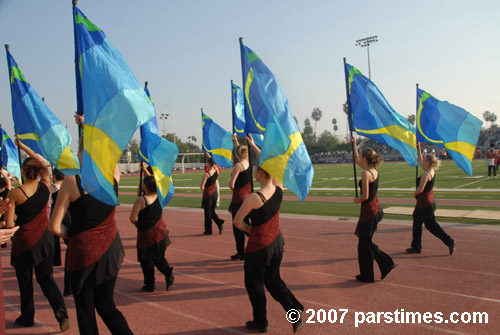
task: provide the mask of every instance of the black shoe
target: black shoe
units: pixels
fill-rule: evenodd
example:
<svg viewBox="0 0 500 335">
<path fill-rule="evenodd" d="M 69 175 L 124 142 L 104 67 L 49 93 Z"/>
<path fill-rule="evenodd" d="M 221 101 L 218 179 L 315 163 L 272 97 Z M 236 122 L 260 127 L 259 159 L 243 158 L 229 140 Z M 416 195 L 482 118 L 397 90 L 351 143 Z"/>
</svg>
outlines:
<svg viewBox="0 0 500 335">
<path fill-rule="evenodd" d="M 299 332 L 302 328 L 303 327 L 302 316 L 303 311 L 301 310 L 297 311 L 299 312 L 298 320 L 294 323 L 293 324 L 293 332 L 294 334 Z"/>
<path fill-rule="evenodd" d="M 362 275 L 357 275 L 356 277 L 356 281 L 357 280 L 361 282 L 368 283 L 374 283 L 374 280 L 373 279 L 371 280 L 366 279 L 362 277 L 360 276 Z"/>
<path fill-rule="evenodd" d="M 170 291 L 174 289 L 175 285 L 174 281 L 173 268 L 174 267 L 170 267 L 170 273 L 166 278 L 166 291 Z"/>
<path fill-rule="evenodd" d="M 386 270 L 385 271 L 381 271 L 381 280 L 383 280 L 397 265 L 395 264 L 394 264 Z"/>
<path fill-rule="evenodd" d="M 241 254 L 237 253 L 235 254 L 230 257 L 232 261 L 233 260 L 244 260 L 244 254 Z"/>
<path fill-rule="evenodd" d="M 155 291 L 155 287 L 154 285 L 150 286 L 148 285 L 144 285 L 142 288 L 143 291 L 148 292 L 153 292 Z"/>
<path fill-rule="evenodd" d="M 451 256 L 454 252 L 455 248 L 455 242 L 452 238 L 450 241 L 450 244 L 448 245 L 449 249 L 449 253 Z"/>
<path fill-rule="evenodd" d="M 212 232 L 209 232 L 205 231 L 204 230 L 203 235 L 212 235 Z"/>
<path fill-rule="evenodd" d="M 21 315 L 15 320 L 15 324 L 21 326 L 26 327 L 30 327 L 34 325 L 34 320 L 33 318 L 23 317 L 23 315 Z"/>
<path fill-rule="evenodd" d="M 219 234 L 222 234 L 223 232 L 224 219 L 223 221 L 222 219 L 219 225 L 218 224 L 219 230 Z"/>
<path fill-rule="evenodd" d="M 246 328 L 249 330 L 256 330 L 261 333 L 266 333 L 268 330 L 268 326 L 267 321 L 265 324 L 261 325 L 258 324 L 253 321 L 247 321 L 246 324 Z"/>
<path fill-rule="evenodd" d="M 421 249 L 417 249 L 412 247 L 411 248 L 407 248 L 406 251 L 408 253 L 415 253 L 419 254 L 421 253 Z"/>
<path fill-rule="evenodd" d="M 70 324 L 69 319 L 66 312 L 62 311 L 58 311 L 57 313 L 56 311 L 56 318 L 59 323 L 60 329 L 63 333 L 64 332 L 70 328 Z"/>
<path fill-rule="evenodd" d="M 1 248 L 7 248 L 7 243 L 6 242 L 2 244 L 1 243 Z"/>
</svg>

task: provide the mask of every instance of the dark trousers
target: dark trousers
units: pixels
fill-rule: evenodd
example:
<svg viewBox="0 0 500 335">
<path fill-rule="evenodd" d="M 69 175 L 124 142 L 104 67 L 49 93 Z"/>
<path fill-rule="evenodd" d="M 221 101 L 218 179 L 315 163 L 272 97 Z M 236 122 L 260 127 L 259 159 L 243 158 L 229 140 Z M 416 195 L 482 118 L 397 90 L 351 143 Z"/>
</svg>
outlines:
<svg viewBox="0 0 500 335">
<path fill-rule="evenodd" d="M 244 255 L 245 239 L 245 232 L 239 229 L 235 226 L 233 224 L 233 233 L 235 240 L 237 253 L 240 255 Z M 242 204 L 232 204 L 231 206 L 231 210 L 232 218 L 233 220 Z M 251 225 L 248 217 L 245 217 L 244 221 L 247 225 Z"/>
<path fill-rule="evenodd" d="M 494 165 L 492 166 L 488 166 L 488 176 L 491 176 L 493 170 L 493 175 L 496 176 L 496 173 L 497 169 Z"/>
<path fill-rule="evenodd" d="M 203 201 L 204 215 L 204 220 L 205 232 L 211 234 L 212 232 L 212 221 L 213 219 L 219 228 L 221 227 L 221 226 L 224 222 L 224 220 L 220 219 L 216 213 L 215 211 L 216 205 L 217 196 L 218 195 L 214 194 L 213 195 Z"/>
<path fill-rule="evenodd" d="M 55 235 L 54 236 L 54 249 L 53 266 L 59 266 L 62 264 L 61 259 L 61 252 L 60 237 Z"/>
<path fill-rule="evenodd" d="M 419 220 L 413 219 L 413 239 L 411 245 L 414 249 L 418 250 L 422 249 L 421 241 L 422 235 L 422 224 L 424 224 L 428 231 L 441 240 L 445 245 L 449 246 L 451 243 L 451 238 L 440 226 L 436 221 L 434 214 L 431 217 L 425 220 Z"/>
<path fill-rule="evenodd" d="M 26 252 L 16 260 L 15 270 L 20 292 L 21 314 L 23 317 L 33 319 L 35 314 L 34 301 L 33 294 L 34 290 L 33 285 L 33 268 L 35 273 L 35 278 L 56 315 L 57 312 L 61 312 L 67 317 L 67 310 L 61 293 L 53 276 L 53 268 L 52 264 L 53 260 L 53 250 L 42 262 L 35 266 L 29 252 Z"/>
<path fill-rule="evenodd" d="M 92 282 L 94 278 L 90 277 L 84 284 L 79 294 L 74 296 L 76 308 L 79 330 L 81 335 L 94 335 L 99 334 L 96 321 L 95 310 L 97 312 L 113 335 L 117 334 L 124 335 L 133 334 L 129 327 L 125 318 L 121 312 L 116 308 L 113 297 L 116 277 L 96 287 Z"/>
<path fill-rule="evenodd" d="M 360 271 L 360 276 L 365 280 L 370 281 L 374 281 L 374 274 L 373 265 L 375 259 L 379 267 L 381 272 L 388 271 L 394 264 L 394 263 L 391 257 L 378 248 L 378 246 L 372 242 L 373 235 L 366 237 L 360 237 L 358 244 L 358 259 Z"/>
<path fill-rule="evenodd" d="M 149 252 L 145 250 L 140 250 L 138 251 L 140 263 L 144 277 L 144 284 L 150 287 L 154 286 L 155 282 L 155 267 L 164 275 L 166 280 L 171 274 L 172 269 L 164 255 L 166 251 L 166 240 L 164 239 L 154 246 L 154 248 L 158 248 L 158 253 Z"/>
<path fill-rule="evenodd" d="M 280 276 L 280 266 L 282 259 L 282 253 L 272 258 L 269 265 L 261 267 L 250 272 L 245 265 L 245 286 L 253 308 L 253 317 L 255 322 L 259 325 L 267 325 L 266 297 L 264 287 L 265 286 L 273 298 L 282 305 L 285 311 L 292 309 L 301 310 L 303 311 L 304 307 L 287 287 L 285 283 Z"/>
</svg>

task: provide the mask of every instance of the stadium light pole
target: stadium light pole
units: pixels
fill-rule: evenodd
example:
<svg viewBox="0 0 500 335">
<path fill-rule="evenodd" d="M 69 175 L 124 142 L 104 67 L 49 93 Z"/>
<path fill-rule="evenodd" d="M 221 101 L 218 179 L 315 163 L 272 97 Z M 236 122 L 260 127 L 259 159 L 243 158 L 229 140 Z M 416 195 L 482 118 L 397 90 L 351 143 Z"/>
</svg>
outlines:
<svg viewBox="0 0 500 335">
<path fill-rule="evenodd" d="M 378 37 L 376 36 L 373 36 L 361 39 L 360 39 L 356 41 L 356 46 L 365 47 L 367 47 L 368 63 L 369 79 L 371 80 L 370 58 L 369 47 L 372 44 L 378 42 Z"/>
<path fill-rule="evenodd" d="M 166 138 L 166 131 L 165 122 L 167 118 L 168 120 L 169 114 L 162 113 L 160 116 L 160 119 L 163 120 L 163 137 Z"/>
</svg>

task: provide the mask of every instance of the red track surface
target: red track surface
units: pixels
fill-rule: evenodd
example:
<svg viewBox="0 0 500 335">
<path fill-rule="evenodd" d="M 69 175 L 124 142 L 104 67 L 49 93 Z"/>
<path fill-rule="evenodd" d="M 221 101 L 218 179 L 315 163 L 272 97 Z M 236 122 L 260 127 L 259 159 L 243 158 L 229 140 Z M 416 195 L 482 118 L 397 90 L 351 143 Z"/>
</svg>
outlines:
<svg viewBox="0 0 500 335">
<path fill-rule="evenodd" d="M 499 227 L 450 224 L 442 225 L 456 241 L 456 253 L 449 257 L 447 247 L 425 230 L 423 237 L 423 254 L 409 255 L 404 252 L 411 240 L 411 227 L 409 222 L 384 220 L 380 225 L 373 241 L 393 257 L 398 266 L 385 280 L 370 284 L 359 283 L 352 279 L 358 274 L 357 253 L 357 239 L 353 234 L 356 220 L 339 221 L 334 218 L 282 215 L 281 224 L 286 243 L 281 273 L 288 286 L 307 309 L 336 309 L 341 316 L 340 309 L 349 309 L 342 323 L 317 322 L 305 324 L 301 334 L 500 334 L 500 257 L 498 250 L 500 231 Z M 201 210 L 167 208 L 164 215 L 171 233 L 172 243 L 167 252 L 167 258 L 174 267 L 176 285 L 174 291 L 164 292 L 164 281 L 157 271 L 157 292 L 147 293 L 141 291 L 143 277 L 135 252 L 135 229 L 128 221 L 130 207 L 122 206 L 117 211 L 118 225 L 127 254 L 118 277 L 115 300 L 135 334 L 240 334 L 253 333 L 244 328 L 245 322 L 251 318 L 251 308 L 243 283 L 243 262 L 228 260 L 235 250 L 229 214 L 224 210 L 218 211 L 226 221 L 224 235 L 203 236 L 203 215 Z M 35 327 L 21 329 L 12 322 L 19 316 L 19 299 L 17 282 L 9 260 L 10 248 L 2 250 L 2 256 L 7 334 L 50 334 L 58 332 L 58 325 L 46 300 L 35 283 L 36 315 Z M 356 312 L 394 312 L 402 309 L 406 312 L 441 312 L 445 321 L 452 312 L 488 312 L 489 324 L 458 323 L 386 324 L 382 316 L 382 324 L 361 324 L 355 329 Z M 268 295 L 269 334 L 289 334 L 292 328 L 285 318 L 285 311 Z M 66 298 L 72 327 L 66 334 L 78 334 L 73 298 Z M 62 288 L 62 267 L 57 267 L 55 277 Z M 99 318 L 100 334 L 110 333 Z M 308 312 L 303 315 L 308 319 L 313 313 Z"/>
</svg>

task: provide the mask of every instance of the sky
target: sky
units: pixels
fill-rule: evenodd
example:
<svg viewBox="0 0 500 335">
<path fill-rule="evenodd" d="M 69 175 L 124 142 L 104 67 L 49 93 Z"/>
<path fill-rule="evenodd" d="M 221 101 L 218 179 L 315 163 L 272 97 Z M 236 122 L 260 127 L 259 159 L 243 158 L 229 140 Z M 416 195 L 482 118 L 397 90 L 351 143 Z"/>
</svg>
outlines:
<svg viewBox="0 0 500 335">
<path fill-rule="evenodd" d="M 169 114 L 168 119 L 158 119 L 160 133 L 166 131 L 187 142 L 189 136 L 195 136 L 201 145 L 201 109 L 229 132 L 231 128 L 231 103 L 230 80 L 241 86 L 242 77 L 239 38 L 243 36 L 245 44 L 257 53 L 278 79 L 302 130 L 307 116 L 311 121 L 311 113 L 316 106 L 322 110 L 322 118 L 317 124 L 317 135 L 326 130 L 333 132 L 332 118 L 336 118 L 340 128 L 335 134 L 344 137 L 346 133 L 346 117 L 341 108 L 346 98 L 343 58 L 368 76 L 367 48 L 355 46 L 356 40 L 378 35 L 378 41 L 370 46 L 371 77 L 395 110 L 405 117 L 416 112 L 416 85 L 438 98 L 462 107 L 482 120 L 482 113 L 487 110 L 500 116 L 500 0 L 423 0 L 419 1 L 357 0 L 346 1 L 328 0 L 255 0 L 251 1 L 207 0 L 79 0 L 78 7 L 95 24 L 106 33 L 109 40 L 122 54 L 140 83 L 147 81 L 158 114 Z M 0 42 L 10 45 L 10 51 L 29 82 L 63 124 L 67 124 L 73 139 L 77 138 L 77 129 L 72 116 L 76 110 L 73 27 L 71 0 L 0 0 Z M 10 89 L 6 58 L 4 52 L 0 62 L 0 122 L 9 134 L 13 134 Z M 76 150 L 76 140 L 72 146 Z"/>
</svg>

